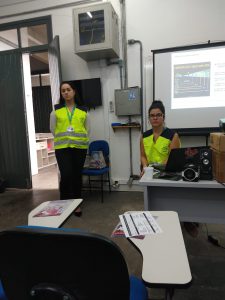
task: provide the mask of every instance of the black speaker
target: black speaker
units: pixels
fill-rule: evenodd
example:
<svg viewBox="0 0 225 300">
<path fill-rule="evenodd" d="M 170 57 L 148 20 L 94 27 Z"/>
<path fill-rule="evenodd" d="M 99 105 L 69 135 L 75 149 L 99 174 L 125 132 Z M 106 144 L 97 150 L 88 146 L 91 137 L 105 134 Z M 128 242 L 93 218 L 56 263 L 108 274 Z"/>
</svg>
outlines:
<svg viewBox="0 0 225 300">
<path fill-rule="evenodd" d="M 200 168 L 199 166 L 192 163 L 189 163 L 184 166 L 184 170 L 182 172 L 182 179 L 185 181 L 197 182 L 199 180 L 200 176 Z"/>
<path fill-rule="evenodd" d="M 203 148 L 201 149 L 200 150 L 199 157 L 200 175 L 200 179 L 203 180 L 210 180 L 213 178 L 212 169 L 212 150 L 209 148 Z"/>
</svg>

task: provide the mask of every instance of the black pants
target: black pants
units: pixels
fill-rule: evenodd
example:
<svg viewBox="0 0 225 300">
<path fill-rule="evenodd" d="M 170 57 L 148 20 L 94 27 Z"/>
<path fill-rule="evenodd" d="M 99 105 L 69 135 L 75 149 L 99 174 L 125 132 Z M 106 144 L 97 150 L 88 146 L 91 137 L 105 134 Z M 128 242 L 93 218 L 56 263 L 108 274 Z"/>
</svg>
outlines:
<svg viewBox="0 0 225 300">
<path fill-rule="evenodd" d="M 67 148 L 63 149 L 59 149 L 55 150 L 55 154 L 60 172 L 61 179 L 60 182 L 60 200 L 68 199 L 72 199 L 81 198 L 82 182 L 82 171 L 87 151 L 86 149 Z"/>
</svg>

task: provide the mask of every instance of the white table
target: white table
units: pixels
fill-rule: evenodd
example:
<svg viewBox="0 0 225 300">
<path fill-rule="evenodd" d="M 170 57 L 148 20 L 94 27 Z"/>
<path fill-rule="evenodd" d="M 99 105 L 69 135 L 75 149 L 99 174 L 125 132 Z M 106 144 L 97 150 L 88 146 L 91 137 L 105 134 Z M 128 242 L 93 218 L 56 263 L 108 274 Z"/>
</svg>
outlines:
<svg viewBox="0 0 225 300">
<path fill-rule="evenodd" d="M 67 208 L 63 211 L 61 215 L 57 216 L 53 216 L 35 217 L 36 213 L 37 214 L 45 208 L 48 204 L 52 202 L 52 201 L 43 202 L 37 207 L 30 212 L 28 216 L 28 225 L 31 226 L 43 226 L 57 228 L 61 226 L 61 225 L 72 213 L 81 203 L 84 199 L 70 199 L 71 202 Z"/>
<path fill-rule="evenodd" d="M 160 179 L 149 179 L 144 175 L 139 182 L 140 185 L 144 186 L 144 206 L 145 210 L 156 210 L 165 211 L 170 210 L 178 212 L 179 218 L 182 221 L 206 223 L 210 223 L 225 224 L 225 186 L 213 180 L 202 180 L 197 182 L 175 181 Z"/>
<path fill-rule="evenodd" d="M 163 233 L 152 235 L 146 235 L 144 239 L 130 238 L 129 239 L 140 251 L 143 257 L 142 279 L 150 286 L 155 287 L 153 286 L 165 287 L 167 292 L 165 297 L 168 299 L 172 298 L 174 287 L 184 287 L 191 282 L 192 278 L 182 233 L 177 212 L 169 211 L 151 211 L 152 215 L 156 217 L 156 221 L 162 229 Z"/>
</svg>

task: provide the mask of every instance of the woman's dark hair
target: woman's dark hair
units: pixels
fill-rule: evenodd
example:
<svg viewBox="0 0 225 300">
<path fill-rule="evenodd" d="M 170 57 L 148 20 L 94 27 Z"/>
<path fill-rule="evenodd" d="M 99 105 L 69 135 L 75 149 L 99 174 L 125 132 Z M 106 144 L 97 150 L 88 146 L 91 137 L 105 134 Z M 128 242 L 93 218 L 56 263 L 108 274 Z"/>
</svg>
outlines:
<svg viewBox="0 0 225 300">
<path fill-rule="evenodd" d="M 151 105 L 148 111 L 148 116 L 150 115 L 150 111 L 153 109 L 159 109 L 163 114 L 165 118 L 165 108 L 162 101 L 160 100 L 154 100 Z"/>
<path fill-rule="evenodd" d="M 61 81 L 60 88 L 60 93 L 59 104 L 64 105 L 65 103 L 65 101 L 63 97 L 62 96 L 61 92 L 61 88 L 63 84 L 67 84 L 71 86 L 71 87 L 75 92 L 75 104 L 79 106 L 82 106 L 82 102 L 81 100 L 78 92 L 77 89 L 72 81 L 63 81 L 62 83 Z"/>
</svg>

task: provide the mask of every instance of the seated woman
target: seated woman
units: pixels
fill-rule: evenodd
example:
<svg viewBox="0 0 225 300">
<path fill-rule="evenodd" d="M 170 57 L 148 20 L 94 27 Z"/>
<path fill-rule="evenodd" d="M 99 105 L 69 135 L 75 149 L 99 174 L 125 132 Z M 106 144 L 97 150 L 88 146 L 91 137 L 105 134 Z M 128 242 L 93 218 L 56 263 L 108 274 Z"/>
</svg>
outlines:
<svg viewBox="0 0 225 300">
<path fill-rule="evenodd" d="M 165 126 L 165 108 L 161 100 L 157 100 L 153 101 L 148 111 L 149 121 L 152 127 L 153 128 L 143 133 L 140 142 L 141 166 L 141 177 L 144 173 L 144 168 L 151 164 L 166 164 L 169 156 L 170 151 L 175 148 L 179 148 L 181 144 L 178 134 L 173 131 Z M 198 234 L 198 224 L 194 223 L 184 222 L 184 226 L 187 231 L 192 237 L 196 237 Z"/>
<path fill-rule="evenodd" d="M 144 172 L 144 168 L 151 164 L 166 164 L 171 149 L 178 148 L 180 147 L 180 140 L 178 134 L 173 131 L 165 126 L 165 108 L 161 100 L 153 101 L 148 111 L 149 121 L 152 127 L 153 128 L 143 133 L 140 142 L 141 164 L 141 177 Z"/>
</svg>

